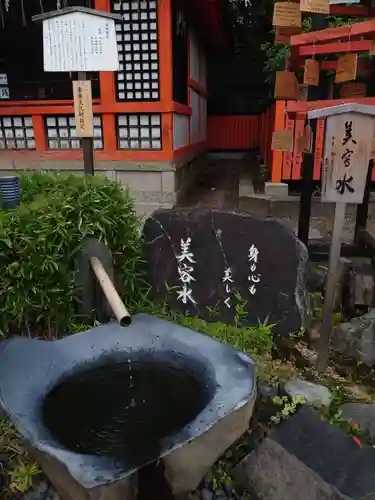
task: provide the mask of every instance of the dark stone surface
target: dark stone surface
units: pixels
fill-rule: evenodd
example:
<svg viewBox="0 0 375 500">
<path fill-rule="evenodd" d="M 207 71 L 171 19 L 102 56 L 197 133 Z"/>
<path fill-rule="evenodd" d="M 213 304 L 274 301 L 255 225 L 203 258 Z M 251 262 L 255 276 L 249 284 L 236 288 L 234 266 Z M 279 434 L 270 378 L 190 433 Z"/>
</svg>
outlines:
<svg viewBox="0 0 375 500">
<path fill-rule="evenodd" d="M 362 432 L 367 432 L 372 439 L 375 439 L 375 404 L 346 403 L 341 408 L 343 417 L 347 418 L 349 420 L 354 424 L 358 424 Z"/>
<path fill-rule="evenodd" d="M 173 452 L 178 446 L 180 465 L 183 460 L 184 446 L 199 438 L 204 439 L 207 430 L 213 431 L 215 424 L 222 425 L 228 416 L 232 417 L 235 410 L 243 409 L 255 399 L 255 363 L 249 356 L 211 338 L 167 321 L 143 314 L 133 316 L 133 322 L 128 328 L 122 328 L 117 324 L 104 325 L 57 341 L 48 342 L 22 337 L 15 337 L 5 344 L 0 352 L 0 402 L 20 433 L 31 446 L 37 462 L 43 467 L 48 465 L 55 476 L 64 476 L 65 484 L 77 483 L 91 492 L 99 491 L 101 485 L 112 487 L 128 478 L 130 487 L 134 471 L 145 465 L 144 459 L 134 464 L 132 455 L 118 460 L 112 454 L 98 455 L 80 454 L 63 447 L 42 421 L 41 408 L 47 395 L 65 377 L 98 364 L 115 363 L 139 363 L 144 362 L 169 367 L 181 375 L 187 371 L 196 375 L 212 397 L 194 420 L 161 440 L 159 457 L 170 458 L 169 468 L 173 467 Z M 227 436 L 218 434 L 214 441 L 211 433 L 212 445 L 206 445 L 205 459 L 211 451 L 213 463 L 218 459 L 217 453 Z M 61 416 L 61 422 L 74 427 L 79 420 L 74 413 L 77 405 L 71 404 Z M 131 412 L 128 405 L 120 414 L 108 416 L 109 429 L 113 429 L 113 420 L 123 422 L 123 415 Z M 103 395 L 98 392 L 95 396 L 97 400 L 97 414 L 93 414 L 93 423 L 99 417 Z M 186 474 L 192 466 L 198 471 L 200 464 L 198 455 L 185 466 Z M 117 402 L 123 393 L 112 390 L 113 402 Z M 237 426 L 233 429 L 242 428 L 241 415 L 236 411 Z M 129 407 L 135 408 L 140 400 L 135 387 L 134 405 Z M 164 403 L 163 395 L 160 391 L 160 406 Z M 146 405 L 143 418 L 148 416 Z M 85 421 L 84 426 L 89 427 L 91 422 Z"/>
<path fill-rule="evenodd" d="M 321 477 L 325 482 L 335 487 L 343 494 L 351 498 L 358 500 L 375 491 L 375 471 L 373 465 L 375 461 L 375 449 L 370 446 L 365 445 L 358 447 L 350 437 L 342 430 L 331 425 L 327 421 L 323 420 L 317 412 L 304 405 L 298 412 L 287 420 L 269 436 L 287 451 L 293 455 Z"/>
<path fill-rule="evenodd" d="M 305 285 L 307 258 L 307 250 L 292 232 L 276 221 L 264 219 L 248 214 L 202 208 L 158 210 L 145 222 L 144 235 L 147 243 L 146 254 L 149 282 L 153 285 L 154 296 L 167 301 L 176 310 L 205 318 L 233 322 L 235 318 L 236 293 L 246 302 L 244 319 L 251 324 L 257 324 L 259 320 L 275 324 L 275 332 L 282 334 L 298 331 L 305 322 L 308 311 L 308 300 Z M 189 286 L 194 303 L 188 298 L 185 305 L 177 296 L 182 288 L 178 268 L 179 257 L 182 251 L 181 240 L 185 241 L 191 239 L 189 250 L 192 263 L 185 259 L 182 263 L 191 266 L 190 273 L 193 278 Z M 249 249 L 253 246 L 259 251 L 257 262 L 249 262 Z M 230 267 L 233 282 L 224 282 L 225 272 Z M 249 289 L 253 284 L 256 290 L 255 294 L 250 293 Z M 210 312 L 213 308 L 218 314 L 214 317 Z M 248 281 L 252 275 L 256 282 Z M 226 285 L 230 286 L 230 291 L 226 291 Z M 256 268 L 249 269 L 254 263 Z"/>
<path fill-rule="evenodd" d="M 294 456 L 286 451 L 281 445 L 269 438 L 265 438 L 257 449 L 249 455 L 235 468 L 234 473 L 237 485 L 249 492 L 252 500 L 350 500 L 331 485 L 327 484 L 322 478 L 310 469 Z"/>
<path fill-rule="evenodd" d="M 334 349 L 345 355 L 360 361 L 369 366 L 375 366 L 375 309 L 373 308 L 366 314 L 359 317 L 353 318 L 350 322 L 342 323 L 333 331 L 332 344 L 333 349 Z"/>
</svg>

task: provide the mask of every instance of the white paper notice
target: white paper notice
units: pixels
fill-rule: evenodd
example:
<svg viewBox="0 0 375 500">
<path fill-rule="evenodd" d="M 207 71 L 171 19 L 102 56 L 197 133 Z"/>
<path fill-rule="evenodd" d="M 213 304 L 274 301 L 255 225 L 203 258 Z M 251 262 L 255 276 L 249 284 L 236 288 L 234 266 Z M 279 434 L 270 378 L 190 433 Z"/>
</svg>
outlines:
<svg viewBox="0 0 375 500">
<path fill-rule="evenodd" d="M 85 13 L 78 12 L 64 15 L 43 21 L 44 70 L 48 72 L 107 71 L 118 71 L 119 67 L 118 55 L 114 20 Z"/>
<path fill-rule="evenodd" d="M 0 99 L 3 100 L 10 99 L 10 95 L 9 88 L 7 87 L 0 87 Z"/>
</svg>

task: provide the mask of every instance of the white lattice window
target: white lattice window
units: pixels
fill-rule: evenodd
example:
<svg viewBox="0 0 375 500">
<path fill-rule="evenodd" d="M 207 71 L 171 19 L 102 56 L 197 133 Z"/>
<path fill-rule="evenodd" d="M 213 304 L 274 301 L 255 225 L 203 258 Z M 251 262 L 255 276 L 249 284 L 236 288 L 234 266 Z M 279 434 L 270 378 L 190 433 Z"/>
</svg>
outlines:
<svg viewBox="0 0 375 500">
<path fill-rule="evenodd" d="M 48 148 L 53 149 L 78 149 L 81 147 L 80 140 L 76 135 L 76 125 L 74 116 L 47 116 L 45 119 Z M 103 149 L 103 143 L 102 122 L 100 116 L 94 116 L 94 132 L 93 143 L 94 149 Z"/>
<path fill-rule="evenodd" d="M 33 125 L 31 116 L 22 116 L 18 117 L 4 116 L 0 116 L 0 149 L 35 149 L 36 146 Z"/>
<path fill-rule="evenodd" d="M 117 100 L 122 101 L 154 101 L 159 100 L 159 67 L 158 44 L 157 0 L 142 0 L 144 1 L 118 2 L 113 0 L 112 5 L 113 12 L 121 14 L 124 22 L 116 22 L 116 33 L 120 67 L 116 77 Z"/>
<path fill-rule="evenodd" d="M 138 149 L 161 150 L 162 146 L 161 131 L 161 115 L 157 114 L 122 114 L 117 116 L 118 149 Z"/>
</svg>

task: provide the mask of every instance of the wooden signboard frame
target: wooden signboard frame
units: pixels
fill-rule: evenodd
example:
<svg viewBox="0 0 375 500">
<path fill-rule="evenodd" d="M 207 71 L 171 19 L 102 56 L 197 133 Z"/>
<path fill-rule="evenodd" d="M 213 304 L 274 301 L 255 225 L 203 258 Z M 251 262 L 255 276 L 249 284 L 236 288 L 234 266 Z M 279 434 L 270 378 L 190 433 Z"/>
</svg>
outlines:
<svg viewBox="0 0 375 500">
<path fill-rule="evenodd" d="M 333 326 L 333 315 L 336 289 L 338 277 L 337 271 L 341 252 L 341 239 L 344 226 L 347 203 L 362 203 L 366 184 L 366 180 L 375 128 L 375 107 L 356 104 L 346 104 L 307 112 L 309 120 L 326 118 L 325 137 L 325 147 L 323 165 L 324 169 L 323 178 L 322 201 L 335 202 L 335 211 L 329 259 L 329 266 L 325 290 L 322 327 L 318 347 L 318 356 L 316 368 L 319 373 L 324 371 L 328 360 L 329 352 L 329 343 Z M 333 194 L 332 185 L 338 194 Z M 339 176 L 343 173 L 343 177 Z"/>
<path fill-rule="evenodd" d="M 122 16 L 84 7 L 67 7 L 62 9 L 31 17 L 34 22 L 43 22 L 43 38 L 44 66 L 46 71 L 67 72 L 78 71 L 78 81 L 73 83 L 74 106 L 77 137 L 81 138 L 85 174 L 94 175 L 93 126 L 91 82 L 87 81 L 86 72 L 91 71 L 99 71 L 118 70 L 119 66 L 115 26 L 115 21 L 123 21 Z M 73 35 L 71 37 L 69 25 L 71 26 Z M 53 39 L 61 41 L 56 44 Z M 95 44 L 90 43 L 95 38 Z M 60 48 L 64 45 L 64 51 Z M 57 22 L 55 18 L 59 18 Z"/>
</svg>

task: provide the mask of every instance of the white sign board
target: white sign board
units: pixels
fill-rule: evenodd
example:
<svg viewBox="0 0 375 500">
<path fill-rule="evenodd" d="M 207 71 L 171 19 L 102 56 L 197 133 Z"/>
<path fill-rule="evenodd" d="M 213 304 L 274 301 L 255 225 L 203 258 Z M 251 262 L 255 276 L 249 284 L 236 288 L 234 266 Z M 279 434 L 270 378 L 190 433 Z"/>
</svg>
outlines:
<svg viewBox="0 0 375 500">
<path fill-rule="evenodd" d="M 341 5 L 354 4 L 358 4 L 362 1 L 360 0 L 329 0 L 329 4 L 332 5 L 336 5 L 343 4 Z"/>
<path fill-rule="evenodd" d="M 326 125 L 322 180 L 322 189 L 321 202 L 361 204 L 363 200 L 369 161 L 372 155 L 372 146 L 374 135 L 374 116 L 353 112 L 328 116 Z"/>
<path fill-rule="evenodd" d="M 44 68 L 45 72 L 80 72 L 103 71 L 118 71 L 119 67 L 115 28 L 115 20 L 104 17 L 80 12 L 73 12 L 43 20 L 43 34 Z"/>
</svg>

